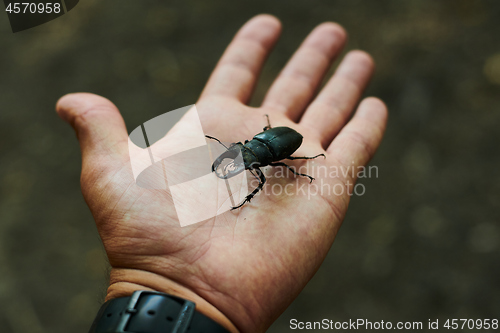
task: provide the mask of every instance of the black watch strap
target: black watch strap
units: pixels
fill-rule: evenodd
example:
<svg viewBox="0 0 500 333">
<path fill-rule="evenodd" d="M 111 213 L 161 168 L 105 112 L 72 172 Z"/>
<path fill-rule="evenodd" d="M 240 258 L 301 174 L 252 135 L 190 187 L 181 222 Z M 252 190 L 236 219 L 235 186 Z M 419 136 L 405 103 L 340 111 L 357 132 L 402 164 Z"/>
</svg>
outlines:
<svg viewBox="0 0 500 333">
<path fill-rule="evenodd" d="M 89 333 L 199 333 L 228 333 L 226 329 L 208 317 L 195 310 L 195 303 L 184 299 L 163 293 L 147 291 L 135 291 L 132 296 L 113 299 L 103 304 L 96 317 L 90 329 Z"/>
</svg>

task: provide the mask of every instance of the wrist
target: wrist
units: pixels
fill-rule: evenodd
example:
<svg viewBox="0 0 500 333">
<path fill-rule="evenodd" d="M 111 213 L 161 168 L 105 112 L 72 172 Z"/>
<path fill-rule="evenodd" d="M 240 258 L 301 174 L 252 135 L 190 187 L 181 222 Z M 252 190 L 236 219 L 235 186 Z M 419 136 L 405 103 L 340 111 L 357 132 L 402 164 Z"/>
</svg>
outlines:
<svg viewBox="0 0 500 333">
<path fill-rule="evenodd" d="M 229 331 L 235 333 L 239 332 L 233 323 L 220 311 L 214 306 L 198 295 L 191 290 L 167 278 L 154 273 L 139 270 L 129 269 L 122 269 L 112 268 L 110 275 L 110 283 L 105 300 L 106 301 L 116 298 L 130 296 L 133 292 L 138 290 L 157 291 L 162 292 L 188 300 L 195 303 L 197 311 L 210 318 L 224 327 Z"/>
</svg>

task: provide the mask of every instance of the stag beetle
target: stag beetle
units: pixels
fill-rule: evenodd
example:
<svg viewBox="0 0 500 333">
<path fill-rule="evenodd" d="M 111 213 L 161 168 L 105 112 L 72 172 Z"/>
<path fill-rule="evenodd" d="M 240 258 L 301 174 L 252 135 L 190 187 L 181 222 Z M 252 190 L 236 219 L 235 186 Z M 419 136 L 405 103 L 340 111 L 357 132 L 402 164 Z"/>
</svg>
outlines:
<svg viewBox="0 0 500 333">
<path fill-rule="evenodd" d="M 292 160 L 301 159 L 313 159 L 321 156 L 326 157 L 323 153 L 312 157 L 294 157 L 290 156 L 302 145 L 303 136 L 291 128 L 287 127 L 271 127 L 268 115 L 266 115 L 268 124 L 261 133 L 255 135 L 252 140 L 245 140 L 244 145 L 240 142 L 234 143 L 228 147 L 215 137 L 204 135 L 208 138 L 216 141 L 225 147 L 227 151 L 223 153 L 216 159 L 212 165 L 212 172 L 215 172 L 218 178 L 225 179 L 233 177 L 239 174 L 245 170 L 249 170 L 255 178 L 259 180 L 259 184 L 257 188 L 245 198 L 243 202 L 231 209 L 233 210 L 241 207 L 246 203 L 250 201 L 263 187 L 267 180 L 259 167 L 272 166 L 282 166 L 287 168 L 297 175 L 308 177 L 311 182 L 315 179 L 308 175 L 295 172 L 290 166 L 282 162 L 277 162 L 286 159 Z M 224 159 L 230 159 L 233 161 L 224 166 L 222 173 L 218 170 Z M 241 152 L 243 161 L 239 163 L 234 161 Z"/>
</svg>

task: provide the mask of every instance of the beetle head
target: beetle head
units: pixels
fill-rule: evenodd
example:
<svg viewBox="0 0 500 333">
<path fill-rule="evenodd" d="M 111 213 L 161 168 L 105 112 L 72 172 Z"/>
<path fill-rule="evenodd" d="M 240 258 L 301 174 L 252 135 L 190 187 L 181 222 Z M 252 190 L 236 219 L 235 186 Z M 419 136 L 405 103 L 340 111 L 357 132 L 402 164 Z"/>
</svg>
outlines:
<svg viewBox="0 0 500 333">
<path fill-rule="evenodd" d="M 227 179 L 235 176 L 239 174 L 245 170 L 245 165 L 242 157 L 240 148 L 236 145 L 234 145 L 225 152 L 220 155 L 214 162 L 212 166 L 212 171 L 216 173 L 217 177 L 223 179 Z M 230 160 L 226 163 L 223 161 L 228 159 Z"/>
</svg>

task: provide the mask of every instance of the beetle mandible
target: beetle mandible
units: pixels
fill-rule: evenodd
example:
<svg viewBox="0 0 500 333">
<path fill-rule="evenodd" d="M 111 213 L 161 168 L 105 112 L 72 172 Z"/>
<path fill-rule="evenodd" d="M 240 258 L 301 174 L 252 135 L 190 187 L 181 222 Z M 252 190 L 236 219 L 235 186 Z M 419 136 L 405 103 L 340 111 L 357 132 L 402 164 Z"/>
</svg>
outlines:
<svg viewBox="0 0 500 333">
<path fill-rule="evenodd" d="M 246 203 L 250 201 L 263 187 L 267 180 L 259 167 L 272 166 L 282 166 L 287 168 L 297 175 L 308 177 L 311 183 L 315 178 L 305 174 L 298 173 L 290 166 L 282 162 L 277 162 L 286 159 L 292 160 L 303 159 L 313 159 L 321 156 L 326 157 L 323 153 L 312 157 L 294 157 L 290 156 L 302 145 L 303 136 L 292 128 L 286 127 L 271 127 L 268 115 L 264 115 L 267 117 L 268 126 L 264 127 L 263 132 L 256 134 L 252 140 L 245 140 L 244 144 L 240 142 L 234 143 L 228 147 L 215 137 L 204 135 L 210 139 L 215 140 L 225 147 L 226 151 L 217 158 L 212 165 L 212 172 L 215 172 L 218 178 L 225 179 L 233 177 L 239 174 L 245 170 L 249 170 L 255 178 L 259 179 L 259 185 L 238 205 L 232 208 L 232 210 L 242 207 Z M 224 166 L 222 174 L 218 170 L 224 159 L 230 159 L 233 161 Z M 241 151 L 243 161 L 238 164 L 235 160 Z"/>
</svg>

